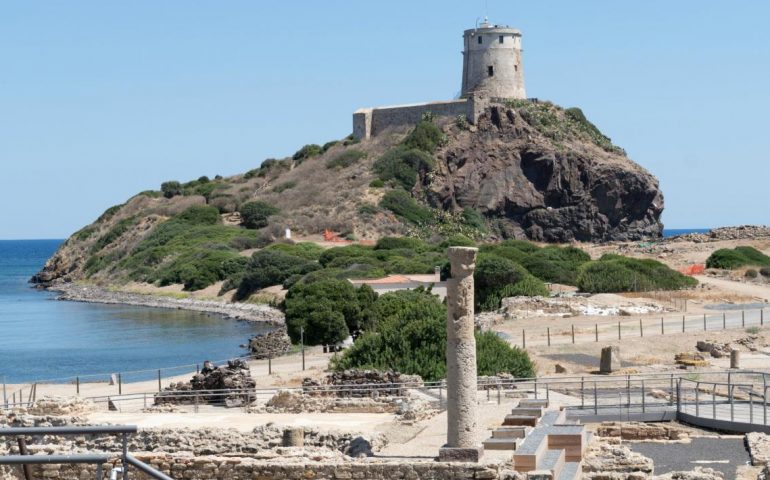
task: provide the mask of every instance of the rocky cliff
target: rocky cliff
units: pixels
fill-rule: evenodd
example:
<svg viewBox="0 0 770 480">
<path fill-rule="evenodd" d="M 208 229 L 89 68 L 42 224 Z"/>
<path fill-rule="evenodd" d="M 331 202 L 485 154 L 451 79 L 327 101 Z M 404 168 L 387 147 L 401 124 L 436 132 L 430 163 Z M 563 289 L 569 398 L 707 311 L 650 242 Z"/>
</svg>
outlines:
<svg viewBox="0 0 770 480">
<path fill-rule="evenodd" d="M 626 240 L 660 237 L 662 233 L 660 218 L 663 208 L 663 198 L 656 178 L 629 159 L 575 109 L 565 111 L 552 105 L 521 103 L 520 109 L 512 105 L 495 105 L 487 109 L 474 128 L 452 135 L 447 147 L 440 152 L 440 163 L 427 193 L 431 203 L 446 209 L 472 207 L 495 221 L 503 236 L 551 242 Z"/>
<path fill-rule="evenodd" d="M 258 168 L 230 177 L 201 178 L 187 183 L 169 182 L 162 191 L 145 191 L 106 211 L 95 222 L 74 233 L 32 281 L 47 284 L 88 278 L 96 283 L 109 284 L 131 280 L 167 285 L 175 283 L 199 262 L 229 262 L 281 237 L 286 227 L 292 229 L 294 238 L 320 234 L 328 229 L 345 238 L 372 239 L 387 235 L 410 235 L 433 238 L 460 233 L 482 240 L 517 238 L 551 242 L 630 240 L 661 237 L 663 200 L 656 178 L 631 160 L 576 109 L 563 109 L 549 103 L 519 101 L 488 105 L 474 126 L 458 118 L 431 126 L 433 139 L 428 148 L 408 130 L 388 130 L 361 144 L 350 138 L 325 144 L 305 146 L 290 158 L 265 160 Z M 276 207 L 263 229 L 245 229 L 240 214 L 244 204 L 255 199 Z M 192 206 L 209 206 L 222 216 L 212 224 L 194 224 L 183 216 Z M 382 159 L 393 153 L 389 176 L 383 174 Z"/>
</svg>

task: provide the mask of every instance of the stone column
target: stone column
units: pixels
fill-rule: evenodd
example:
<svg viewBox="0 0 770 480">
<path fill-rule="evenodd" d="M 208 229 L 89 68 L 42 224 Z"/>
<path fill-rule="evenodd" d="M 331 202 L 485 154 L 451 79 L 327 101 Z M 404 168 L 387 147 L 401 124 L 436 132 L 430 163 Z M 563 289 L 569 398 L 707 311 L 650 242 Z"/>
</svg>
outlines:
<svg viewBox="0 0 770 480">
<path fill-rule="evenodd" d="M 474 333 L 474 284 L 473 275 L 477 249 L 466 247 L 449 247 L 448 254 L 451 265 L 451 277 L 447 283 L 447 306 L 448 310 L 446 355 L 447 359 L 447 413 L 448 423 L 447 444 L 440 450 L 439 461 L 478 462 L 483 454 L 483 448 L 477 444 L 478 425 L 477 412 L 477 374 L 476 347 Z"/>
<path fill-rule="evenodd" d="M 733 369 L 740 369 L 740 351 L 736 349 L 732 349 L 734 350 L 731 350 L 730 361 L 730 368 Z"/>
</svg>

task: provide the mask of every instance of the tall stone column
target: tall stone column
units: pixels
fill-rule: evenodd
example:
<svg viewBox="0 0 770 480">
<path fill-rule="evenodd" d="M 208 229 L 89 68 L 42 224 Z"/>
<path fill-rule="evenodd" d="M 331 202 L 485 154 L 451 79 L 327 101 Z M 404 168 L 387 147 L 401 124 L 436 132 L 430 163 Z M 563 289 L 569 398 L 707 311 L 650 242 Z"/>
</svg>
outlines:
<svg viewBox="0 0 770 480">
<path fill-rule="evenodd" d="M 447 444 L 439 451 L 439 461 L 447 461 L 478 462 L 483 454 L 483 447 L 477 444 L 478 425 L 477 410 L 477 375 L 476 346 L 474 334 L 474 272 L 477 249 L 466 247 L 449 247 L 448 254 L 451 265 L 451 277 L 447 283 L 447 305 L 448 309 L 447 328 L 447 411 L 448 425 Z"/>
</svg>

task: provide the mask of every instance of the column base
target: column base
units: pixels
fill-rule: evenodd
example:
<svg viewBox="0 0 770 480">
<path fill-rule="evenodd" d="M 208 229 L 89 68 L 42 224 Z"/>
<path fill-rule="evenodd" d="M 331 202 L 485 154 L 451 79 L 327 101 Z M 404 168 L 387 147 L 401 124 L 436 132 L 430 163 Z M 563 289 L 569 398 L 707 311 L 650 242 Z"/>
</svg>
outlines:
<svg viewBox="0 0 770 480">
<path fill-rule="evenodd" d="M 464 448 L 456 447 L 440 447 L 438 460 L 442 462 L 455 462 L 478 463 L 481 459 L 484 453 L 484 449 L 482 445 L 479 447 Z"/>
</svg>

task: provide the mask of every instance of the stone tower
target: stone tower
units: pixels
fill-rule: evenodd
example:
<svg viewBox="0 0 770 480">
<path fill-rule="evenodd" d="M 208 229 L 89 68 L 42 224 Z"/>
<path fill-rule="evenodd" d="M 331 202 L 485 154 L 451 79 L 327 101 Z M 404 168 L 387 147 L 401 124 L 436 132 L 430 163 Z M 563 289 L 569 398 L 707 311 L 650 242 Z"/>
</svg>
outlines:
<svg viewBox="0 0 770 480">
<path fill-rule="evenodd" d="M 474 94 L 484 98 L 508 98 L 523 99 L 527 98 L 525 92 L 521 44 L 522 36 L 520 30 L 501 25 L 492 25 L 486 20 L 476 28 L 467 30 L 463 34 L 464 41 L 463 62 L 462 97 L 467 98 Z"/>
</svg>

